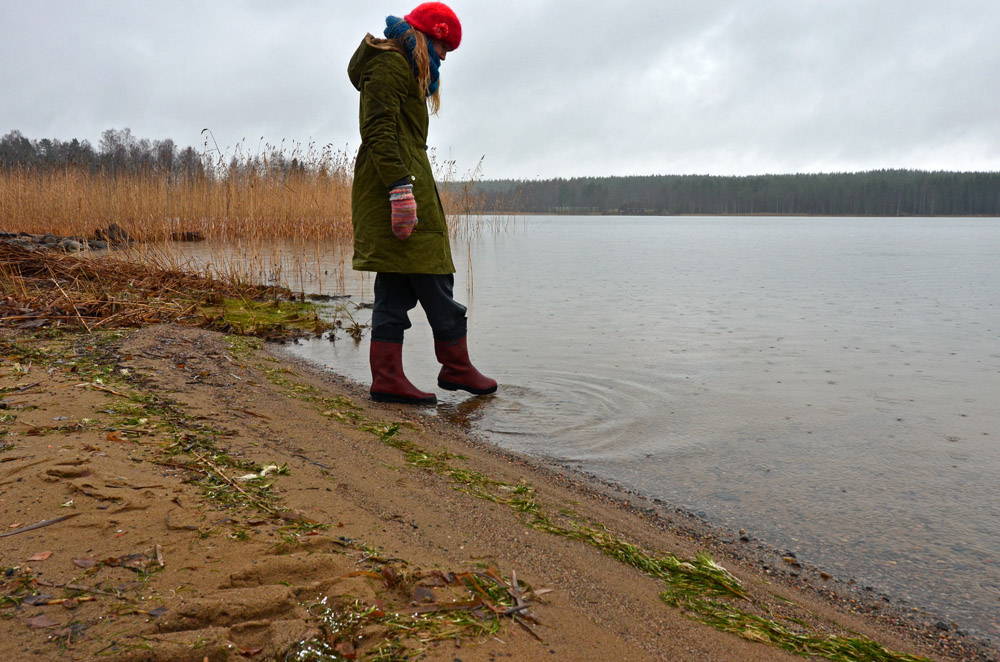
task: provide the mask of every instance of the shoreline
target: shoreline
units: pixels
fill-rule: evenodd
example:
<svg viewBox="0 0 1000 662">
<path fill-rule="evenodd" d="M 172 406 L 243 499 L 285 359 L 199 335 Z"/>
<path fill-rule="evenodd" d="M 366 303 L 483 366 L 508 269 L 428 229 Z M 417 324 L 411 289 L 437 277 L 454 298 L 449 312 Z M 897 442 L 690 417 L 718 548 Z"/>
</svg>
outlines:
<svg viewBox="0 0 1000 662">
<path fill-rule="evenodd" d="M 917 606 L 907 605 L 890 594 L 863 586 L 853 578 L 844 578 L 827 572 L 810 563 L 796 558 L 794 552 L 785 551 L 741 530 L 735 537 L 693 511 L 650 496 L 553 458 L 538 457 L 505 449 L 481 437 L 474 431 L 434 415 L 419 415 L 455 429 L 480 450 L 509 462 L 525 466 L 553 481 L 596 499 L 609 501 L 614 507 L 646 520 L 652 527 L 697 541 L 715 556 L 740 565 L 745 570 L 766 576 L 793 591 L 806 591 L 835 606 L 874 620 L 890 629 L 907 631 L 926 642 L 937 642 L 946 636 L 955 636 L 968 655 L 958 659 L 1000 660 L 1000 649 L 991 641 L 969 634 L 953 623 L 947 623 L 934 613 Z M 367 386 L 293 353 L 279 350 L 284 360 L 327 377 L 359 398 L 367 398 Z"/>
<path fill-rule="evenodd" d="M 825 560 L 805 559 L 803 551 L 793 546 L 780 546 L 752 531 L 725 527 L 715 523 L 694 507 L 686 507 L 645 494 L 640 490 L 583 468 L 574 461 L 510 450 L 496 444 L 460 419 L 452 423 L 448 414 L 428 414 L 432 419 L 449 422 L 478 442 L 484 451 L 515 461 L 522 462 L 547 473 L 552 480 L 588 485 L 593 492 L 649 519 L 651 524 L 673 530 L 681 529 L 687 534 L 703 540 L 713 552 L 750 563 L 755 570 L 793 586 L 806 589 L 847 608 L 857 610 L 917 629 L 924 628 L 930 636 L 955 635 L 980 643 L 992 651 L 997 645 L 996 640 L 977 628 L 974 620 L 945 616 L 946 611 L 936 609 L 933 601 L 924 601 L 917 597 L 902 597 L 906 587 L 897 583 L 894 587 L 865 578 L 866 563 L 857 564 L 855 574 L 838 567 L 840 556 L 827 554 Z M 323 365 L 291 350 L 283 353 L 289 359 L 323 372 Z M 349 377 L 336 375 L 360 397 L 367 397 L 366 385 Z M 990 616 L 985 608 L 978 615 L 982 618 Z"/>
<path fill-rule="evenodd" d="M 702 519 L 568 468 L 503 450 L 442 419 L 404 406 L 372 403 L 365 387 L 276 347 L 189 327 L 161 325 L 111 334 L 53 334 L 48 339 L 4 329 L 4 445 L 0 456 L 5 542 L 0 548 L 4 603 L 0 649 L 8 659 L 49 659 L 61 645 L 71 659 L 187 661 L 273 658 L 299 641 L 331 636 L 328 624 L 316 618 L 316 599 L 324 595 L 341 605 L 370 604 L 375 611 L 432 609 L 454 574 L 493 572 L 513 586 L 531 586 L 528 610 L 535 622 L 478 615 L 467 627 L 496 621 L 495 633 L 401 641 L 432 659 L 482 661 L 498 659 L 801 659 L 744 631 L 743 636 L 704 624 L 690 614 L 699 597 L 678 607 L 663 603 L 664 583 L 592 546 L 595 541 L 687 559 L 707 551 L 740 582 L 740 609 L 824 636 L 865 636 L 890 648 L 938 660 L 991 660 L 998 651 L 959 632 L 939 629 L 925 613 L 898 613 L 895 605 L 801 564 L 793 565 L 757 541 L 728 541 Z M 359 659 L 398 634 L 388 617 L 367 623 L 354 653 Z M 68 514 L 73 518 L 29 531 L 32 524 Z M 204 641 L 195 658 L 185 645 Z M 551 531 L 573 531 L 576 539 Z"/>
</svg>

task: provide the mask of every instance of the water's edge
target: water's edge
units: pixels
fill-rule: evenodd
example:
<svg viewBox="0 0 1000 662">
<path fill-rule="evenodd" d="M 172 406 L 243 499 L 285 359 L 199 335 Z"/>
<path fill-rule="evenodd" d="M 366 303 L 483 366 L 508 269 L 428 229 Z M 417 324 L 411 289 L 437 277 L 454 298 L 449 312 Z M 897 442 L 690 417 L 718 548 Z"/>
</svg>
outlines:
<svg viewBox="0 0 1000 662">
<path fill-rule="evenodd" d="M 853 577 L 839 575 L 799 558 L 794 550 L 779 547 L 751 532 L 727 530 L 703 515 L 682 506 L 670 503 L 556 458 L 512 450 L 492 441 L 469 423 L 459 410 L 447 404 L 443 407 L 414 407 L 413 415 L 443 419 L 477 448 L 512 463 L 529 466 L 539 473 L 631 512 L 640 514 L 658 528 L 694 541 L 698 547 L 723 564 L 739 565 L 796 591 L 808 591 L 840 608 L 864 615 L 891 629 L 902 630 L 928 640 L 936 639 L 944 633 L 956 644 L 986 660 L 1000 653 L 994 642 L 978 633 L 958 626 L 925 605 L 915 604 L 867 585 Z M 285 360 L 329 375 L 359 398 L 367 398 L 368 384 L 336 372 L 335 368 L 313 361 L 295 350 L 296 340 L 291 345 L 279 346 L 279 351 Z M 468 399 L 474 401 L 489 400 L 489 396 Z"/>
</svg>

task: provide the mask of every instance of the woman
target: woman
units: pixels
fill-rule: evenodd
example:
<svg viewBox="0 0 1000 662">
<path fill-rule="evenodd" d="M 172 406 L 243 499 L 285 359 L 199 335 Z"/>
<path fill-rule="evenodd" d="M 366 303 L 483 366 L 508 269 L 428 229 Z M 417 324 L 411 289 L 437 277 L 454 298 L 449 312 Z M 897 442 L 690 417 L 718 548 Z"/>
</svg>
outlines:
<svg viewBox="0 0 1000 662">
<path fill-rule="evenodd" d="M 436 395 L 418 390 L 404 375 L 402 363 L 403 332 L 411 326 L 408 313 L 419 301 L 432 328 L 437 359 L 442 365 L 438 378 L 439 388 L 482 394 L 495 393 L 498 382 L 481 374 L 470 362 L 466 342 L 466 308 L 453 299 L 454 271 L 445 217 L 427 154 L 428 107 L 435 113 L 439 105 L 439 65 L 461 42 L 461 26 L 453 11 L 443 3 L 423 3 L 402 19 L 387 16 L 384 40 L 367 35 L 351 59 L 348 71 L 351 81 L 360 92 L 360 128 L 362 141 L 356 161 L 352 193 L 354 241 L 353 269 L 376 272 L 370 353 L 372 377 L 371 396 L 375 401 L 417 404 L 436 404 Z"/>
</svg>

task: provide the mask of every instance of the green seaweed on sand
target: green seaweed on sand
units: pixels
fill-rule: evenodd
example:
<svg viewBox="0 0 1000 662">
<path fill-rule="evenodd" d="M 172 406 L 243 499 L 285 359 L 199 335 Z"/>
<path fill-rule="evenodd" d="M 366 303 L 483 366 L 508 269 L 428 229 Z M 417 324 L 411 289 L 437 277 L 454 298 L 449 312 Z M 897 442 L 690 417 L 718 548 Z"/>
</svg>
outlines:
<svg viewBox="0 0 1000 662">
<path fill-rule="evenodd" d="M 554 515 L 549 513 L 531 486 L 525 483 L 511 484 L 489 478 L 478 472 L 451 466 L 444 457 L 425 451 L 414 443 L 399 437 L 400 424 L 366 424 L 361 428 L 376 434 L 381 442 L 404 451 L 407 461 L 416 466 L 429 468 L 450 478 L 457 489 L 479 498 L 507 506 L 522 516 L 525 524 L 537 530 L 580 541 L 597 549 L 606 555 L 662 581 L 666 589 L 660 596 L 664 602 L 679 609 L 689 618 L 752 641 L 769 644 L 800 655 L 821 657 L 838 662 L 926 662 L 926 658 L 895 652 L 863 637 L 817 634 L 800 625 L 796 630 L 780 624 L 776 620 L 755 614 L 737 605 L 742 602 L 750 609 L 770 613 L 768 608 L 752 598 L 740 581 L 705 553 L 696 554 L 694 559 L 683 559 L 674 555 L 651 552 L 598 525 L 587 524 L 568 509 L 562 508 Z"/>
<path fill-rule="evenodd" d="M 360 414 L 351 402 L 328 403 L 312 395 L 303 395 L 308 388 L 297 387 L 293 380 L 284 376 L 271 382 L 286 388 L 286 394 L 314 404 L 322 414 L 371 433 L 382 443 L 402 452 L 407 463 L 439 474 L 451 480 L 454 488 L 478 498 L 509 507 L 531 528 L 581 542 L 620 562 L 663 582 L 662 600 L 689 618 L 748 640 L 770 645 L 804 656 L 813 656 L 840 662 L 929 662 L 926 658 L 893 651 L 852 631 L 845 634 L 825 634 L 832 626 L 843 631 L 842 627 L 827 623 L 811 625 L 802 619 L 776 617 L 767 602 L 753 596 L 739 580 L 704 552 L 686 560 L 673 554 L 650 551 L 597 523 L 588 521 L 565 506 L 551 508 L 541 500 L 532 486 L 526 483 L 505 483 L 470 469 L 456 466 L 450 461 L 457 457 L 448 453 L 434 453 L 401 436 L 404 423 L 372 421 Z M 339 657 L 293 658 L 297 660 L 343 659 Z M 782 625 L 777 619 L 787 621 L 789 625 Z"/>
<path fill-rule="evenodd" d="M 204 326 L 229 333 L 265 337 L 286 337 L 291 332 L 318 334 L 335 329 L 334 325 L 323 321 L 317 313 L 316 307 L 311 303 L 273 299 L 264 301 L 247 298 L 222 298 L 200 305 L 195 310 L 195 314 L 204 318 Z"/>
</svg>

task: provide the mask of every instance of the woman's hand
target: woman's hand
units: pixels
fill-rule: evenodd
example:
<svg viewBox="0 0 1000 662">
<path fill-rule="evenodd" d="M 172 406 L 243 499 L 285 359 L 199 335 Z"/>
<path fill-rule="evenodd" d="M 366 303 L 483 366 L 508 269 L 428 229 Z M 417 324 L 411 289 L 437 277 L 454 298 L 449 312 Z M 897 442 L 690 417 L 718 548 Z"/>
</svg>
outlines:
<svg viewBox="0 0 1000 662">
<path fill-rule="evenodd" d="M 413 187 L 410 183 L 390 188 L 391 220 L 393 233 L 400 240 L 407 240 L 418 222 L 416 201 L 413 195 Z"/>
</svg>

